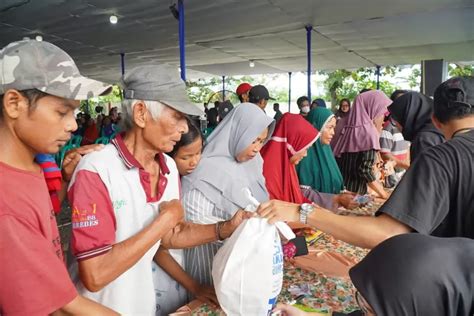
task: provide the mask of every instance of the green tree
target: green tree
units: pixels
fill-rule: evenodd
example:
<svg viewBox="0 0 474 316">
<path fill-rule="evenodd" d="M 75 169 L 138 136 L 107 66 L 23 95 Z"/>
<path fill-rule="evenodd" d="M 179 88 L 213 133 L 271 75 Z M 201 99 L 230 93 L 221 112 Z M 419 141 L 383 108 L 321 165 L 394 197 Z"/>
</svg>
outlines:
<svg viewBox="0 0 474 316">
<path fill-rule="evenodd" d="M 338 93 L 348 94 L 350 91 L 345 91 L 347 87 L 343 87 L 346 78 L 350 77 L 352 73 L 350 71 L 343 69 L 337 70 L 332 72 L 326 73 L 328 77 L 324 82 L 324 85 L 327 91 L 327 95 L 326 95 L 325 99 L 330 99 L 333 106 L 337 103 Z"/>
<path fill-rule="evenodd" d="M 450 63 L 448 66 L 448 77 L 461 76 L 474 76 L 474 65 L 462 65 L 454 63 Z M 408 76 L 407 80 L 409 85 L 411 89 L 419 88 L 421 81 L 421 69 L 414 67 L 412 67 L 412 73 Z"/>
<path fill-rule="evenodd" d="M 89 113 L 94 118 L 97 114 L 95 110 L 96 106 L 101 106 L 105 107 L 108 103 L 119 103 L 122 99 L 122 93 L 120 87 L 117 85 L 113 85 L 112 91 L 109 95 L 101 96 L 87 100 L 81 101 L 80 106 L 80 111 L 85 113 Z"/>
<path fill-rule="evenodd" d="M 474 74 L 474 65 L 462 65 L 453 63 L 448 65 L 448 73 L 449 77 L 462 76 L 473 76 Z"/>
<path fill-rule="evenodd" d="M 376 89 L 376 68 L 360 68 L 360 69 L 353 71 L 342 69 L 327 73 L 328 77 L 324 82 L 325 87 L 327 91 L 326 98 L 331 100 L 333 110 L 337 108 L 338 100 L 346 98 L 353 100 L 360 91 L 364 89 Z M 395 85 L 387 80 L 382 79 L 382 75 L 395 76 L 400 70 L 398 67 L 390 66 L 381 68 L 380 81 L 380 90 L 389 95 L 396 89 Z"/>
<path fill-rule="evenodd" d="M 410 87 L 412 89 L 420 86 L 421 80 L 421 70 L 417 68 L 412 68 L 412 73 L 408 76 L 407 80 Z"/>
<path fill-rule="evenodd" d="M 188 96 L 192 102 L 197 103 L 201 103 L 208 102 L 208 100 L 215 91 L 211 88 L 217 86 L 217 78 L 211 78 L 209 79 L 199 79 L 195 81 L 187 81 L 186 88 Z"/>
<path fill-rule="evenodd" d="M 275 100 L 273 101 L 274 100 L 269 101 L 269 105 L 271 101 L 272 103 L 270 104 L 277 103 L 288 103 L 289 96 L 288 91 L 289 90 L 281 89 L 273 89 L 270 94 Z"/>
<path fill-rule="evenodd" d="M 377 89 L 376 76 L 376 68 L 362 68 L 352 73 L 352 78 L 354 82 L 355 94 L 351 97 L 353 98 L 363 89 Z M 380 80 L 379 82 L 380 86 L 380 90 L 389 95 L 396 89 L 395 85 L 388 81 L 383 79 L 382 76 L 386 76 L 395 77 L 398 72 L 400 71 L 398 67 L 387 66 L 382 68 L 381 69 Z"/>
<path fill-rule="evenodd" d="M 186 89 L 189 97 L 192 102 L 197 103 L 212 102 L 218 100 L 222 101 L 222 94 L 216 92 L 222 92 L 222 77 L 212 77 L 210 78 L 194 80 L 188 80 L 186 83 Z M 230 99 L 232 103 L 238 103 L 238 99 L 233 91 L 240 83 L 245 82 L 254 83 L 255 79 L 250 76 L 243 76 L 239 77 L 225 77 L 225 87 L 226 91 L 225 95 L 226 99 Z"/>
</svg>

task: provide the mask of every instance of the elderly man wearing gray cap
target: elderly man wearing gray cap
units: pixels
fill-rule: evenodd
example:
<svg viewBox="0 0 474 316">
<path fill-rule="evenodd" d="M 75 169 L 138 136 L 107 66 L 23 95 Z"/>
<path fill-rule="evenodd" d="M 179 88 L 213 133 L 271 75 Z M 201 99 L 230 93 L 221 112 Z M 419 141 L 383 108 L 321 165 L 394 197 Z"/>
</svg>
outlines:
<svg viewBox="0 0 474 316">
<path fill-rule="evenodd" d="M 79 107 L 79 100 L 101 95 L 110 91 L 111 86 L 82 76 L 70 56 L 65 52 L 53 44 L 28 40 L 11 43 L 0 51 L 0 231 L 0 251 L 1 255 L 0 272 L 0 315 L 45 315 L 57 312 L 74 315 L 117 315 L 113 311 L 79 295 L 70 279 L 64 264 L 60 239 L 51 201 L 44 175 L 39 165 L 34 161 L 35 155 L 41 153 L 54 154 L 70 139 L 71 133 L 77 129 L 73 111 Z"/>
<path fill-rule="evenodd" d="M 152 262 L 157 259 L 157 250 L 161 245 L 169 249 L 191 247 L 228 237 L 248 214 L 242 211 L 229 221 L 216 224 L 202 225 L 182 222 L 183 210 L 180 201 L 180 185 L 179 174 L 173 160 L 163 153 L 169 152 L 187 130 L 185 114 L 200 115 L 201 111 L 187 100 L 183 83 L 174 67 L 163 65 L 137 67 L 123 78 L 124 96 L 123 108 L 126 131 L 117 137 L 101 151 L 93 153 L 83 158 L 75 172 L 68 192 L 72 207 L 72 250 L 78 263 L 70 267 L 79 292 L 92 299 L 125 314 L 136 315 L 154 315 L 156 307 L 152 270 Z"/>
</svg>

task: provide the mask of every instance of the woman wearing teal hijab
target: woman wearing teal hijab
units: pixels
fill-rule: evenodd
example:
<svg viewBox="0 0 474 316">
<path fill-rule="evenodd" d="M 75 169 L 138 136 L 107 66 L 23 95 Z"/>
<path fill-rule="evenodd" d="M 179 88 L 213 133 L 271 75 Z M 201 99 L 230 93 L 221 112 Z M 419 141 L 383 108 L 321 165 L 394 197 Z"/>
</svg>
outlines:
<svg viewBox="0 0 474 316">
<path fill-rule="evenodd" d="M 326 193 L 339 194 L 344 188 L 342 175 L 337 164 L 331 148 L 329 144 L 334 134 L 334 128 L 336 124 L 336 119 L 333 113 L 328 109 L 320 107 L 316 107 L 310 111 L 306 119 L 321 133 L 321 137 L 308 149 L 307 157 L 302 160 L 297 167 L 297 172 L 301 186 L 308 186 L 316 191 Z"/>
</svg>

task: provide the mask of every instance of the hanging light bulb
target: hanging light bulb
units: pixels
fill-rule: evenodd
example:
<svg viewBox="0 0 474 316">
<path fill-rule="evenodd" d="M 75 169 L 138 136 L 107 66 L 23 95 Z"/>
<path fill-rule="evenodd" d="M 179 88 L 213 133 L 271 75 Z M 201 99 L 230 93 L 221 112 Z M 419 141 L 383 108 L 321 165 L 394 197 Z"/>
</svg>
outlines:
<svg viewBox="0 0 474 316">
<path fill-rule="evenodd" d="M 118 21 L 118 17 L 115 15 L 111 15 L 109 19 L 110 23 L 112 24 L 116 24 Z"/>
<path fill-rule="evenodd" d="M 39 42 L 43 41 L 43 37 L 40 35 L 38 35 L 35 37 L 36 41 L 40 41 Z"/>
<path fill-rule="evenodd" d="M 249 62 L 249 66 L 250 68 L 254 68 L 255 66 L 255 64 L 253 60 L 250 60 Z"/>
</svg>

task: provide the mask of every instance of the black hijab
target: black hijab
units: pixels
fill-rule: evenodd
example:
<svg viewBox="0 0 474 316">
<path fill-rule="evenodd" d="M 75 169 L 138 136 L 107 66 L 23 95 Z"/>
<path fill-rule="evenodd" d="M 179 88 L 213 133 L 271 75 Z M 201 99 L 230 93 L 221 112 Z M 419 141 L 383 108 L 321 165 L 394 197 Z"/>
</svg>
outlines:
<svg viewBox="0 0 474 316">
<path fill-rule="evenodd" d="M 405 140 L 409 141 L 413 141 L 420 132 L 433 132 L 442 135 L 440 131 L 436 129 L 431 120 L 433 109 L 433 100 L 430 98 L 418 92 L 409 92 L 397 98 L 388 108 L 389 111 L 393 119 L 402 125 L 403 128 L 402 133 Z"/>
<path fill-rule="evenodd" d="M 465 238 L 441 238 L 414 233 L 395 236 L 383 242 L 375 248 L 358 264 L 351 269 L 349 273 L 353 283 L 357 289 L 372 307 L 377 316 L 388 315 L 446 316 L 459 315 L 474 315 L 474 240 Z"/>
</svg>

